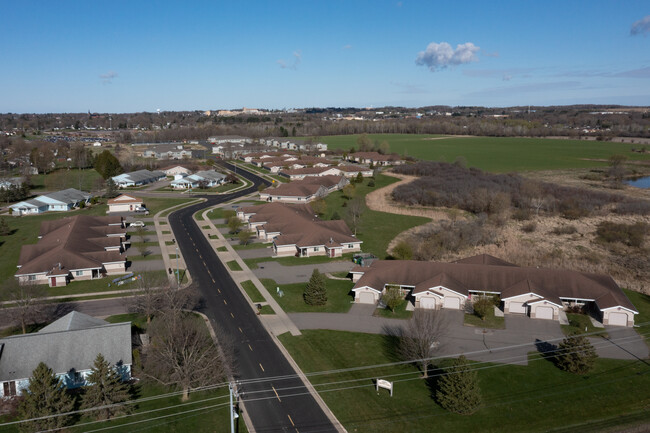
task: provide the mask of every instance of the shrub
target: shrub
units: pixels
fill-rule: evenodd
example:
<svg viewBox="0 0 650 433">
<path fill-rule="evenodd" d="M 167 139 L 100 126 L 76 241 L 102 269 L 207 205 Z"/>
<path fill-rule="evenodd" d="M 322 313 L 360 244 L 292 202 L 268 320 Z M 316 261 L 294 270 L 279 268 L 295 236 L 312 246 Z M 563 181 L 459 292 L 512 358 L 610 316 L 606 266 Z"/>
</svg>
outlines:
<svg viewBox="0 0 650 433">
<path fill-rule="evenodd" d="M 551 232 L 552 234 L 559 235 L 566 235 L 573 234 L 577 232 L 577 228 L 575 226 L 571 225 L 563 225 L 561 226 L 555 227 Z"/>
<path fill-rule="evenodd" d="M 532 214 L 531 213 L 530 209 L 526 208 L 517 208 L 511 213 L 512 218 L 518 221 L 525 221 L 530 219 Z"/>
<path fill-rule="evenodd" d="M 576 374 L 585 374 L 591 370 L 597 357 L 596 351 L 586 337 L 579 335 L 569 335 L 559 345 L 556 357 L 556 364 L 561 369 Z"/>
<path fill-rule="evenodd" d="M 537 223 L 534 221 L 532 221 L 522 226 L 522 231 L 526 232 L 527 233 L 531 233 L 535 231 L 537 227 Z"/>
<path fill-rule="evenodd" d="M 458 358 L 453 360 L 451 365 L 445 371 L 445 373 L 438 382 L 438 389 L 436 392 L 436 398 L 439 404 L 446 410 L 457 413 L 466 415 L 474 413 L 481 406 L 481 398 L 477 372 L 471 369 L 467 360 L 463 355 Z"/>
<path fill-rule="evenodd" d="M 382 301 L 386 306 L 389 309 L 394 312 L 396 307 L 400 305 L 404 299 L 400 291 L 400 287 L 388 287 L 385 292 L 382 296 Z"/>
<path fill-rule="evenodd" d="M 402 240 L 393 248 L 392 255 L 395 259 L 402 260 L 411 260 L 413 257 L 413 250 L 410 244 L 406 240 Z"/>
<path fill-rule="evenodd" d="M 616 223 L 605 221 L 598 225 L 596 232 L 599 240 L 607 243 L 620 242 L 626 245 L 634 247 L 639 247 L 643 245 L 645 236 L 648 231 L 648 224 L 642 222 L 638 222 L 633 224 Z"/>
<path fill-rule="evenodd" d="M 324 276 L 320 273 L 318 269 L 314 269 L 312 275 L 305 288 L 303 295 L 304 300 L 306 304 L 315 306 L 318 305 L 325 305 L 327 301 L 326 284 Z"/>
<path fill-rule="evenodd" d="M 473 302 L 474 314 L 480 318 L 481 320 L 485 320 L 489 313 L 494 307 L 494 303 L 492 299 L 488 297 L 482 296 L 477 300 Z"/>
</svg>

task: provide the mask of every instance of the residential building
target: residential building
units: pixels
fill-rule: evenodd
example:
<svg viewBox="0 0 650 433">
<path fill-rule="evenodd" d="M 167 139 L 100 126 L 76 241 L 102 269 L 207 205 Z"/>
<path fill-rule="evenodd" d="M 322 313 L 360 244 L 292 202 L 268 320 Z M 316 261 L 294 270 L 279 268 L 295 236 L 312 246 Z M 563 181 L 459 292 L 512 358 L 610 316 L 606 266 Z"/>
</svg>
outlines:
<svg viewBox="0 0 650 433">
<path fill-rule="evenodd" d="M 143 156 L 147 158 L 166 159 L 172 159 L 177 160 L 184 159 L 188 159 L 192 157 L 192 149 L 185 149 L 184 145 L 180 144 L 161 144 L 148 147 L 143 153 Z"/>
<path fill-rule="evenodd" d="M 302 180 L 299 180 L 288 183 L 282 183 L 275 187 L 268 188 L 260 192 L 260 200 L 272 202 L 301 203 L 306 203 L 318 198 L 322 198 L 334 191 L 341 189 L 350 182 L 343 176 L 330 176 L 307 177 Z"/>
<path fill-rule="evenodd" d="M 327 175 L 344 176 L 350 178 L 357 177 L 360 172 L 363 177 L 371 177 L 373 174 L 373 170 L 369 168 L 355 165 L 340 165 L 333 167 L 309 167 L 294 169 L 285 169 L 280 171 L 280 175 L 287 177 L 291 180 L 298 180 L 313 176 L 329 176 Z"/>
<path fill-rule="evenodd" d="M 126 229 L 122 218 L 118 216 L 103 216 L 76 215 L 76 216 L 42 222 L 38 242 L 34 244 L 22 246 L 18 263 L 18 270 L 15 275 L 21 284 L 47 284 L 51 287 L 67 285 L 70 281 L 102 278 L 106 275 L 124 273 L 126 268 L 126 258 L 124 254 L 126 239 Z"/>
<path fill-rule="evenodd" d="M 329 257 L 339 257 L 347 252 L 360 251 L 361 241 L 354 236 L 344 221 L 339 220 L 323 221 L 316 217 L 312 208 L 307 204 L 268 203 L 256 206 L 237 208 L 237 216 L 256 234 L 258 238 L 272 243 L 273 255 L 278 256 L 289 256 L 306 257 L 322 255 Z"/>
<path fill-rule="evenodd" d="M 20 395 L 29 386 L 29 379 L 40 362 L 46 363 L 54 372 L 64 386 L 71 389 L 87 385 L 87 381 L 97 355 L 101 353 L 108 362 L 112 364 L 124 381 L 130 380 L 132 363 L 131 322 L 112 323 L 73 311 L 37 332 L 0 338 L 0 399 Z"/>
<path fill-rule="evenodd" d="M 183 174 L 187 175 L 191 174 L 191 170 L 187 168 L 180 165 L 176 165 L 174 166 L 170 166 L 163 168 L 159 169 L 167 176 L 174 176 L 179 174 Z"/>
<path fill-rule="evenodd" d="M 73 188 L 68 189 L 38 196 L 36 198 L 16 203 L 10 206 L 13 214 L 20 215 L 37 214 L 50 211 L 67 211 L 79 207 L 81 203 L 88 204 L 93 195 Z"/>
<path fill-rule="evenodd" d="M 132 212 L 144 209 L 143 199 L 134 196 L 123 194 L 107 201 L 108 205 L 108 209 L 107 213 Z"/>
<path fill-rule="evenodd" d="M 398 286 L 416 308 L 431 309 L 463 309 L 474 297 L 499 295 L 504 314 L 520 314 L 539 319 L 558 320 L 565 307 L 576 305 L 583 306 L 595 313 L 604 325 L 634 326 L 634 315 L 639 313 L 613 279 L 607 275 L 586 273 L 571 270 L 547 269 L 536 267 L 520 267 L 488 255 L 480 255 L 450 263 L 411 261 L 393 261 L 379 260 L 366 267 L 356 266 L 351 272 L 356 283 L 352 290 L 355 294 L 355 303 L 376 303 L 389 286 Z"/>
<path fill-rule="evenodd" d="M 355 152 L 348 155 L 348 160 L 359 163 L 364 164 L 371 164 L 375 166 L 379 166 L 398 165 L 405 163 L 397 154 L 381 154 L 377 152 Z"/>
<path fill-rule="evenodd" d="M 148 184 L 157 181 L 167 176 L 161 171 L 151 171 L 145 169 L 122 174 L 112 177 L 112 179 L 116 186 L 120 188 L 138 186 Z"/>
<path fill-rule="evenodd" d="M 206 171 L 200 171 L 194 174 L 177 178 L 171 182 L 172 188 L 179 189 L 186 189 L 199 187 L 210 188 L 222 184 L 227 176 L 213 170 L 208 170 Z"/>
<path fill-rule="evenodd" d="M 253 142 L 252 138 L 235 135 L 225 135 L 223 136 L 214 136 L 208 138 L 208 142 L 212 144 L 219 144 L 229 143 L 248 144 Z"/>
</svg>

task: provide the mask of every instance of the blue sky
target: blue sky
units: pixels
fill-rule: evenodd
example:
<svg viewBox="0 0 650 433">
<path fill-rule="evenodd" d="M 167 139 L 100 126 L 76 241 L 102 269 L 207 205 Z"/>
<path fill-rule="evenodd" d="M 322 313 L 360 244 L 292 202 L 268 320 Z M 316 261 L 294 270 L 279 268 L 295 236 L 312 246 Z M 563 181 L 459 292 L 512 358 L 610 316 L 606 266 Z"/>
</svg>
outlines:
<svg viewBox="0 0 650 433">
<path fill-rule="evenodd" d="M 470 105 L 493 106 L 576 104 L 580 103 L 650 105 L 650 3 L 646 1 L 408 1 L 162 1 L 2 1 L 2 31 L 0 79 L 0 112 L 121 112 L 255 107 L 275 109 L 320 106 L 381 106 Z"/>
</svg>

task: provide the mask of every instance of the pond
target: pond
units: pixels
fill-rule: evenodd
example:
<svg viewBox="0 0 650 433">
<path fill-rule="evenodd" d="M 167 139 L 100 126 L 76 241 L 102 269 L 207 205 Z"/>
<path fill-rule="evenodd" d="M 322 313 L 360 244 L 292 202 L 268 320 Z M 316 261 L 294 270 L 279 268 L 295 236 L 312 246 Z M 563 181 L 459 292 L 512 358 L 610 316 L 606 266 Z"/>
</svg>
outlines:
<svg viewBox="0 0 650 433">
<path fill-rule="evenodd" d="M 627 184 L 632 186 L 634 187 L 646 189 L 650 188 L 650 176 L 645 176 L 647 177 L 636 178 L 638 179 L 630 180 L 626 181 Z"/>
</svg>

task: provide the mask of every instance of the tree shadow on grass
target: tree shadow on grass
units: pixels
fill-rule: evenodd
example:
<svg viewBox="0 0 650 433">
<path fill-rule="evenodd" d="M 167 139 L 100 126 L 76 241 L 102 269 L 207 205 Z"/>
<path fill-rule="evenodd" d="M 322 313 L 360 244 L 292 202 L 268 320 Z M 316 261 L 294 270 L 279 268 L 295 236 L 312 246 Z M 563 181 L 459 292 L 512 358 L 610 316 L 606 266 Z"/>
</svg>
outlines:
<svg viewBox="0 0 650 433">
<path fill-rule="evenodd" d="M 537 350 L 541 355 L 545 359 L 555 365 L 557 361 L 556 355 L 557 355 L 558 346 L 542 340 L 536 338 L 535 342 L 535 346 Z"/>
</svg>

